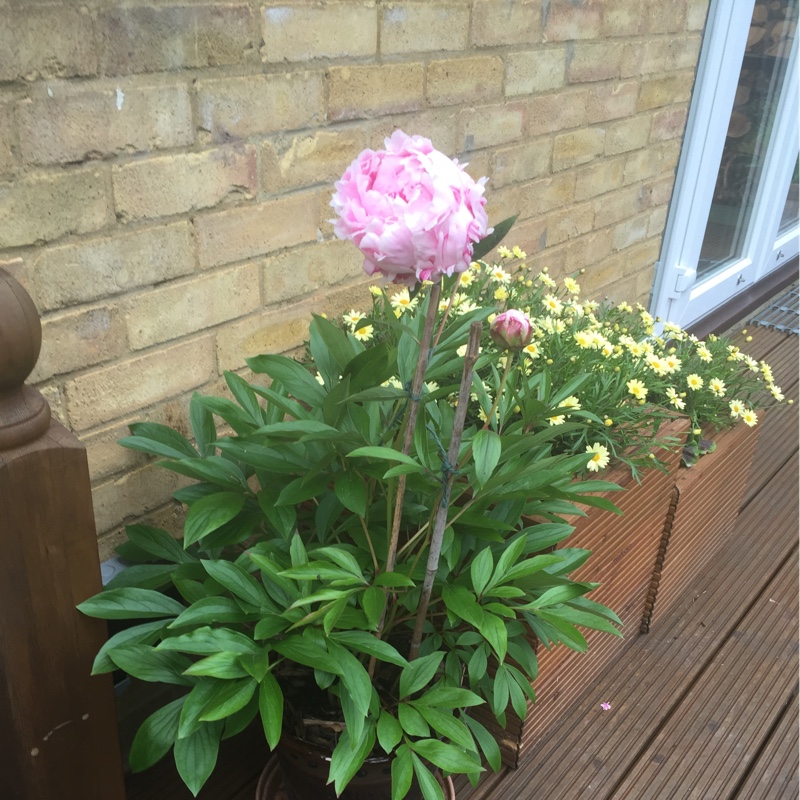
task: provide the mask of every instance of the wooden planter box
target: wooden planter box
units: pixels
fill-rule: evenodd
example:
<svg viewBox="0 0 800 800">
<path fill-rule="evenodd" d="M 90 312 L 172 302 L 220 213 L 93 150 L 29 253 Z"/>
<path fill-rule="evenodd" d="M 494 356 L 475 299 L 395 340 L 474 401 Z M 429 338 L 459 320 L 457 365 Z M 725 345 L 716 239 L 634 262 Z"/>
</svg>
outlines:
<svg viewBox="0 0 800 800">
<path fill-rule="evenodd" d="M 536 745 L 569 706 L 576 701 L 592 681 L 638 632 L 652 582 L 652 577 L 662 543 L 665 520 L 672 503 L 681 448 L 665 458 L 669 465 L 669 472 L 650 470 L 644 473 L 640 485 L 632 478 L 629 470 L 620 464 L 601 477 L 618 484 L 626 491 L 608 493 L 606 497 L 623 511 L 622 516 L 594 508 L 588 508 L 588 516 L 571 520 L 576 529 L 559 547 L 576 547 L 591 550 L 594 555 L 571 576 L 577 579 L 601 583 L 600 587 L 590 594 L 590 598 L 611 607 L 623 620 L 625 640 L 594 630 L 585 633 L 589 648 L 588 653 L 578 653 L 561 645 L 551 651 L 538 647 L 539 675 L 535 683 L 537 702 L 529 705 L 525 722 L 509 713 L 506 729 L 500 729 L 489 710 L 476 709 L 476 714 L 498 738 L 504 763 L 515 768 L 520 757 Z M 687 430 L 687 422 L 680 420 L 668 424 L 667 429 L 674 436 L 682 436 Z"/>
<path fill-rule="evenodd" d="M 681 598 L 689 584 L 704 572 L 709 562 L 727 539 L 733 529 L 742 503 L 762 422 L 752 429 L 742 424 L 716 434 L 708 434 L 718 445 L 714 452 L 700 458 L 692 468 L 680 468 L 675 486 L 675 502 L 665 529 L 663 558 L 655 569 L 651 594 L 653 605 L 646 612 L 642 622 L 643 631 L 656 623 L 675 602 Z"/>
</svg>

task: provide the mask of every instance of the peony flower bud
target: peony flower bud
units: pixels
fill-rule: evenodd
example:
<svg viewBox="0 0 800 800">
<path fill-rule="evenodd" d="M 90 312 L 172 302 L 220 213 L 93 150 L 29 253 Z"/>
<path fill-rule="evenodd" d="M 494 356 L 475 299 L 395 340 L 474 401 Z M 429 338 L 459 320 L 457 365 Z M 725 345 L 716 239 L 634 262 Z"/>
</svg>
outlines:
<svg viewBox="0 0 800 800">
<path fill-rule="evenodd" d="M 527 345 L 533 335 L 533 326 L 531 321 L 525 313 L 515 309 L 511 309 L 496 316 L 490 327 L 490 334 L 495 344 L 504 349 L 520 349 Z"/>
</svg>

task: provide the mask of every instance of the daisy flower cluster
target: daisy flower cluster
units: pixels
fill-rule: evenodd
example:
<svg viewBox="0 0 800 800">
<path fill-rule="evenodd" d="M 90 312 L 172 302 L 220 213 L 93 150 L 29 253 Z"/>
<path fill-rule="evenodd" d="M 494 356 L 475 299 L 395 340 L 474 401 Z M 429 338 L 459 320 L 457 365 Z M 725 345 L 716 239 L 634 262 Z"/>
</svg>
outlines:
<svg viewBox="0 0 800 800">
<path fill-rule="evenodd" d="M 464 271 L 443 279 L 438 311 L 437 351 L 463 357 L 469 323 L 477 319 L 487 324 L 468 418 L 475 424 L 501 430 L 515 424 L 521 433 L 547 433 L 549 452 L 592 455 L 585 469 L 593 473 L 605 469 L 612 459 L 628 464 L 632 470 L 663 465 L 656 455 L 685 444 L 663 433 L 663 423 L 676 417 L 687 418 L 688 442 L 739 422 L 753 427 L 758 421 L 757 407 L 785 400 L 768 365 L 747 355 L 725 338 L 710 336 L 703 342 L 678 326 L 653 318 L 641 304 L 595 302 L 581 297 L 580 273 L 557 280 L 545 269 L 539 272 L 528 267 L 522 249 L 499 246 L 495 259 L 475 261 Z M 369 347 L 395 343 L 403 327 L 419 327 L 425 312 L 420 300 L 427 294 L 391 285 L 371 288 L 373 308 L 366 314 L 353 309 L 342 316 L 342 325 L 359 345 Z M 524 314 L 531 323 L 531 337 L 519 349 L 505 350 L 492 341 L 488 329 L 497 315 L 511 311 Z M 425 395 L 454 405 L 457 397 L 456 375 L 438 374 L 434 365 Z M 400 386 L 396 375 L 387 385 Z"/>
</svg>

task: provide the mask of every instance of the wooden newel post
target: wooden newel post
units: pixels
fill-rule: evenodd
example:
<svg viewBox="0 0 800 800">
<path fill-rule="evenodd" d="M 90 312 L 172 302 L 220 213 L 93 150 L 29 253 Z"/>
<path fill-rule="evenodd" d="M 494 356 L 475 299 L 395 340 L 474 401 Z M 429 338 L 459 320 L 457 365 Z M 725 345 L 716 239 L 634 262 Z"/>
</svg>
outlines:
<svg viewBox="0 0 800 800">
<path fill-rule="evenodd" d="M 42 328 L 33 302 L 18 282 L 0 268 L 0 797 L 16 800 L 54 800 L 59 797 L 86 800 L 124 800 L 125 794 L 110 675 L 90 677 L 93 657 L 107 636 L 103 622 L 83 617 L 74 606 L 100 590 L 101 584 L 87 460 L 84 447 L 67 429 L 50 418 L 50 408 L 40 393 L 23 384 L 38 360 Z"/>
</svg>

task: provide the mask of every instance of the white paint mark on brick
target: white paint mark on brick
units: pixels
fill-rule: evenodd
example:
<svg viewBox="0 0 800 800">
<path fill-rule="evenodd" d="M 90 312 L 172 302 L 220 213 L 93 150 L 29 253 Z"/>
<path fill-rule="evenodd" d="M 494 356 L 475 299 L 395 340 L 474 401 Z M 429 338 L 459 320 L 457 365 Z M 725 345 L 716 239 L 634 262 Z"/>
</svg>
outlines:
<svg viewBox="0 0 800 800">
<path fill-rule="evenodd" d="M 392 8 L 386 11 L 385 21 L 390 24 L 403 24 L 406 20 L 406 10 L 402 8 Z"/>
<path fill-rule="evenodd" d="M 51 98 L 55 95 L 54 94 L 51 87 L 48 84 L 47 89 L 47 93 L 50 98 Z"/>
<path fill-rule="evenodd" d="M 116 107 L 118 111 L 121 111 L 124 101 L 124 93 L 120 88 L 116 88 Z"/>
<path fill-rule="evenodd" d="M 265 18 L 271 22 L 277 24 L 284 22 L 292 15 L 292 9 L 285 7 L 278 7 L 276 8 L 270 8 L 264 9 Z"/>
</svg>

